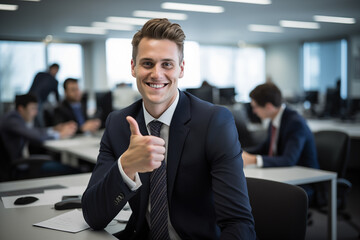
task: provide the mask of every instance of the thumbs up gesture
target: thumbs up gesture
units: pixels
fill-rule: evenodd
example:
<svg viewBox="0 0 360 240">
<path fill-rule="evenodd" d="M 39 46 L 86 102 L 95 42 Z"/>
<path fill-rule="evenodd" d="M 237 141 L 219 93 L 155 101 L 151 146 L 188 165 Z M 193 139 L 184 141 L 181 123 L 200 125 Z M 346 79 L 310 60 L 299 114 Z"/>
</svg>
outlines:
<svg viewBox="0 0 360 240">
<path fill-rule="evenodd" d="M 159 137 L 153 136 L 143 136 L 140 132 L 138 125 L 135 119 L 129 116 L 126 118 L 130 126 L 131 134 L 129 148 L 125 151 L 121 157 L 121 164 L 125 173 L 132 179 L 134 179 L 136 172 L 150 172 L 159 167 L 164 159 L 165 149 L 165 141 Z"/>
</svg>

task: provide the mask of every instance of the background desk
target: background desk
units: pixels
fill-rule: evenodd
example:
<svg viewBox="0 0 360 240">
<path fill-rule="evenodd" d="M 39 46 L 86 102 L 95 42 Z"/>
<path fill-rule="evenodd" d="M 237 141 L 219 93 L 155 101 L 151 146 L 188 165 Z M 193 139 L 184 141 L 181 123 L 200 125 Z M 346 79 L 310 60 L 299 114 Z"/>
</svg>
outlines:
<svg viewBox="0 0 360 240">
<path fill-rule="evenodd" d="M 331 119 L 327 120 L 315 119 L 307 119 L 307 122 L 312 132 L 317 132 L 323 130 L 334 130 L 343 132 L 347 133 L 350 137 L 356 139 L 360 139 L 360 123 L 353 123 L 343 122 L 339 120 Z"/>
<path fill-rule="evenodd" d="M 89 135 L 87 136 L 76 136 L 72 138 L 68 139 L 56 140 L 49 140 L 45 142 L 44 147 L 51 151 L 56 152 L 61 154 L 61 161 L 62 163 L 71 165 L 76 167 L 78 162 L 78 158 L 88 161 L 95 164 L 99 150 L 101 138 L 100 136 L 93 136 Z"/>
<path fill-rule="evenodd" d="M 67 211 L 58 211 L 54 209 L 50 205 L 42 206 L 19 208 L 13 208 L 5 209 L 1 202 L 0 211 L 0 240 L 16 240 L 20 239 L 33 240 L 51 239 L 52 240 L 70 240 L 74 239 L 79 240 L 103 240 L 117 239 L 106 231 L 94 231 L 90 229 L 85 230 L 78 233 L 70 233 L 32 226 L 32 224 L 46 220 L 66 212 Z M 0 191 L 7 191 L 46 186 L 51 185 L 58 184 L 66 186 L 70 186 L 87 185 L 91 174 L 87 173 L 88 174 L 80 174 L 31 180 L 8 182 L 0 183 Z M 124 228 L 124 224 L 116 224 L 118 225 L 117 229 L 121 229 Z"/>
</svg>

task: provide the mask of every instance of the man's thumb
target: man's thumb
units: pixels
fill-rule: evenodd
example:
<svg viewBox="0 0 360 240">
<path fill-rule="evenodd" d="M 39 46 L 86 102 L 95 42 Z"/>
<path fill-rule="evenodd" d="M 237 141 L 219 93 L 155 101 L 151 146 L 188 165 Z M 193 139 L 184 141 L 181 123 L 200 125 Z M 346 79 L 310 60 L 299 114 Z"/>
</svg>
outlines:
<svg viewBox="0 0 360 240">
<path fill-rule="evenodd" d="M 126 119 L 128 122 L 130 126 L 130 130 L 132 135 L 138 135 L 142 136 L 142 134 L 140 132 L 138 125 L 136 121 L 133 117 L 129 116 L 127 116 Z"/>
</svg>

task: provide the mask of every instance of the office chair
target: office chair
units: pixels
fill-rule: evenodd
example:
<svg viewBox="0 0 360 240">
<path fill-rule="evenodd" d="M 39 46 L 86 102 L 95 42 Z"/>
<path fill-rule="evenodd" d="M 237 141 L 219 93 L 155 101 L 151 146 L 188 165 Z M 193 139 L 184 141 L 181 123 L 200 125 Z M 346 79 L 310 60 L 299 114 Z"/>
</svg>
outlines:
<svg viewBox="0 0 360 240">
<path fill-rule="evenodd" d="M 18 180 L 37 178 L 55 176 L 79 173 L 77 169 L 63 165 L 57 161 L 53 160 L 51 156 L 47 155 L 40 154 L 36 155 L 31 155 L 25 158 L 17 159 L 14 161 L 10 161 L 10 155 L 7 150 L 5 146 L 1 137 L 0 138 L 0 175 L 0 182 Z"/>
<path fill-rule="evenodd" d="M 251 178 L 246 178 L 247 181 L 248 193 L 252 209 L 252 213 L 255 221 L 255 230 L 258 238 L 262 240 L 265 239 L 275 239 L 279 240 L 284 239 L 300 240 L 305 238 L 307 223 L 308 198 L 306 192 L 301 188 L 297 186 L 284 183 L 261 179 Z"/>
<path fill-rule="evenodd" d="M 350 137 L 346 133 L 338 131 L 319 131 L 314 134 L 315 141 L 320 169 L 330 171 L 336 172 L 338 176 L 337 179 L 337 202 L 338 216 L 341 217 L 349 224 L 358 231 L 360 238 L 360 228 L 352 222 L 350 214 L 345 211 L 346 207 L 346 198 L 351 189 L 352 185 L 345 177 L 347 167 L 350 144 Z M 327 209 L 326 207 L 328 203 L 327 194 L 328 190 L 324 184 L 319 183 L 315 185 L 315 196 L 314 201 L 311 205 L 311 208 L 314 208 L 322 213 L 327 213 Z"/>
</svg>

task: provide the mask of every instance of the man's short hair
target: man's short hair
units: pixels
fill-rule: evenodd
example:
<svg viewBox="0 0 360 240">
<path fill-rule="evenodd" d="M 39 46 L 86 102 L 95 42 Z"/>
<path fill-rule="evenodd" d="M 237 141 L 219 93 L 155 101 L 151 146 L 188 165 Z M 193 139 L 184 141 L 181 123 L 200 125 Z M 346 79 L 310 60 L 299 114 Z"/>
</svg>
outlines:
<svg viewBox="0 0 360 240">
<path fill-rule="evenodd" d="M 58 63 L 54 63 L 50 65 L 49 68 L 49 69 L 54 68 L 55 68 L 59 69 L 60 67 Z"/>
<path fill-rule="evenodd" d="M 20 95 L 16 95 L 15 100 L 15 106 L 17 110 L 19 106 L 23 106 L 25 109 L 29 103 L 37 103 L 38 101 L 36 96 L 32 94 L 28 93 L 29 94 Z"/>
<path fill-rule="evenodd" d="M 156 19 L 152 19 L 145 23 L 143 27 L 133 36 L 132 43 L 133 46 L 132 57 L 135 65 L 136 63 L 136 57 L 138 52 L 138 48 L 140 41 L 144 38 L 163 40 L 164 39 L 169 40 L 175 42 L 178 48 L 179 52 L 179 63 L 181 63 L 183 59 L 184 54 L 183 54 L 185 35 L 180 25 L 175 23 L 171 23 L 168 19 L 164 18 L 161 19 L 157 18 Z"/>
<path fill-rule="evenodd" d="M 74 78 L 68 78 L 64 81 L 63 85 L 65 92 L 67 88 L 67 86 L 70 82 L 71 83 L 78 83 L 78 80 Z"/>
<path fill-rule="evenodd" d="M 250 98 L 254 100 L 259 106 L 263 107 L 267 104 L 265 103 L 270 103 L 276 107 L 280 107 L 282 103 L 282 96 L 281 92 L 277 86 L 275 84 L 271 83 L 266 83 L 259 85 L 249 93 Z"/>
</svg>

